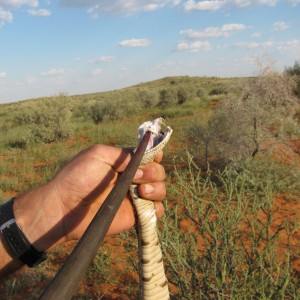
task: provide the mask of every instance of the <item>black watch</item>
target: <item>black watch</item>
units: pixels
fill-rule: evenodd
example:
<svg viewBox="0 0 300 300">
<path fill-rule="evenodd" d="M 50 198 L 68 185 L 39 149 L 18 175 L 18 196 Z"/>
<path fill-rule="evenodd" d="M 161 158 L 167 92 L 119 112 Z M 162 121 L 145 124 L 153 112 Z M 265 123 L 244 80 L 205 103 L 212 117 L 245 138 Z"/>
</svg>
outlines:
<svg viewBox="0 0 300 300">
<path fill-rule="evenodd" d="M 13 210 L 13 205 L 14 197 L 12 199 L 0 205 L 0 233 L 2 234 L 5 245 L 10 254 L 15 257 L 21 262 L 25 264 L 30 267 L 36 266 L 42 262 L 46 259 L 46 253 L 37 251 L 30 243 L 16 222 Z"/>
</svg>

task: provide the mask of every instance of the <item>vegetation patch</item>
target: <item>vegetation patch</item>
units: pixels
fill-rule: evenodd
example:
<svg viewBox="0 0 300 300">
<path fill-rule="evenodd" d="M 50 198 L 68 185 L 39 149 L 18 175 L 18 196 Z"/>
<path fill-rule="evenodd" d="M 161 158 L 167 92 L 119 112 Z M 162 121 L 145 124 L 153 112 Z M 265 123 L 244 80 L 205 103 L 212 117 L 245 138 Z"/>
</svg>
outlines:
<svg viewBox="0 0 300 300">
<path fill-rule="evenodd" d="M 0 105 L 0 154 L 1 158 L 0 177 L 0 201 L 5 201 L 11 196 L 25 191 L 47 181 L 77 152 L 95 143 L 101 143 L 124 147 L 136 146 L 137 128 L 140 123 L 162 115 L 175 132 L 164 154 L 164 165 L 167 172 L 168 192 L 165 217 L 161 220 L 159 233 L 161 238 L 167 274 L 173 299 L 300 299 L 300 201 L 300 170 L 299 127 L 300 120 L 299 97 L 297 93 L 298 63 L 294 66 L 282 74 L 271 72 L 269 68 L 258 68 L 257 76 L 250 78 L 169 77 L 111 92 L 77 96 L 61 95 L 47 98 Z M 127 299 L 136 299 L 138 292 L 136 238 L 134 232 L 130 231 L 109 239 L 101 249 L 74 299 L 111 299 L 123 295 Z M 23 269 L 0 284 L 0 293 L 4 299 L 35 299 L 49 282 L 73 245 L 67 245 L 56 250 L 46 262 L 34 270 Z"/>
</svg>

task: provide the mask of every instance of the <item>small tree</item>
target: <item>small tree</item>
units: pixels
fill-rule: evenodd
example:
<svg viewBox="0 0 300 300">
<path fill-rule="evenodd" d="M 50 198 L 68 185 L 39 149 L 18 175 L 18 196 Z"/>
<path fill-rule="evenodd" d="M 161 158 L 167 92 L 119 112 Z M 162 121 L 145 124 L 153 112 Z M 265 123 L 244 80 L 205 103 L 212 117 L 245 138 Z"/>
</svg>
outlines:
<svg viewBox="0 0 300 300">
<path fill-rule="evenodd" d="M 286 76 L 263 69 L 263 72 L 259 73 L 257 77 L 243 82 L 243 86 L 239 87 L 240 92 L 232 95 L 222 102 L 218 108 L 214 117 L 210 124 L 215 129 L 220 145 L 220 154 L 230 160 L 234 160 L 250 156 L 255 157 L 262 149 L 261 145 L 267 140 L 279 139 L 288 133 L 293 134 L 297 127 L 293 117 L 299 105 L 299 101 L 293 96 L 290 79 Z"/>
<path fill-rule="evenodd" d="M 299 108 L 299 101 L 293 93 L 292 86 L 292 77 L 277 73 L 268 65 L 259 64 L 256 78 L 242 79 L 231 91 L 224 100 L 220 102 L 214 114 L 208 123 L 208 127 L 206 131 L 214 137 L 209 141 L 214 148 L 217 149 L 217 154 L 225 163 L 229 162 L 242 160 L 248 157 L 254 157 L 263 149 L 262 145 L 267 141 L 278 140 L 288 136 L 296 135 L 299 128 L 295 116 Z M 206 144 L 208 139 L 203 134 L 199 136 Z"/>
<path fill-rule="evenodd" d="M 291 67 L 287 67 L 285 68 L 285 72 L 289 75 L 295 75 L 300 76 L 300 60 L 296 61 L 295 61 L 293 66 Z"/>
<path fill-rule="evenodd" d="M 30 132 L 30 139 L 35 142 L 51 143 L 51 142 L 64 140 L 71 135 L 71 128 L 70 121 L 71 113 L 68 107 L 65 97 L 58 96 L 48 101 L 47 101 L 40 106 L 35 108 L 31 111 Z"/>
<path fill-rule="evenodd" d="M 196 96 L 200 98 L 206 96 L 207 93 L 205 88 L 201 87 L 196 91 Z"/>
<path fill-rule="evenodd" d="M 171 90 L 164 89 L 159 91 L 159 101 L 157 105 L 160 107 L 164 107 L 163 108 L 169 105 L 173 102 L 174 102 L 174 96 Z"/>
<path fill-rule="evenodd" d="M 199 154 L 204 157 L 206 169 L 206 173 L 210 171 L 210 164 L 209 160 L 210 156 L 212 153 L 212 148 L 216 139 L 215 131 L 211 129 L 214 127 L 208 125 L 204 125 L 199 122 L 195 122 L 189 129 L 189 134 L 191 141 L 192 139 L 197 148 L 197 152 L 198 151 L 202 152 Z"/>
<path fill-rule="evenodd" d="M 156 93 L 149 91 L 143 90 L 138 92 L 137 97 L 138 101 L 141 103 L 142 107 L 146 108 L 153 107 L 156 105 L 157 105 L 157 94 L 154 94 Z"/>
<path fill-rule="evenodd" d="M 187 91 L 182 88 L 180 88 L 179 90 L 178 88 L 177 95 L 177 102 L 178 104 L 182 104 L 186 102 L 187 101 L 188 101 L 189 96 L 187 92 Z"/>
<path fill-rule="evenodd" d="M 46 99 L 31 105 L 22 107 L 16 114 L 14 121 L 19 127 L 25 125 L 26 130 L 28 130 L 28 134 L 26 134 L 26 142 L 38 142 L 49 143 L 66 139 L 70 136 L 72 132 L 70 122 L 71 112 L 68 103 L 68 97 L 61 95 Z"/>
<path fill-rule="evenodd" d="M 285 68 L 285 73 L 289 75 L 295 77 L 295 81 L 294 92 L 297 97 L 300 98 L 300 60 L 296 61 L 292 67 L 289 67 Z"/>
<path fill-rule="evenodd" d="M 116 103 L 112 102 L 106 103 L 108 102 L 98 102 L 92 106 L 91 109 L 91 116 L 95 124 L 97 124 L 101 123 L 104 119 L 113 120 L 118 119 L 121 115 L 121 111 L 120 107 L 118 107 Z"/>
</svg>

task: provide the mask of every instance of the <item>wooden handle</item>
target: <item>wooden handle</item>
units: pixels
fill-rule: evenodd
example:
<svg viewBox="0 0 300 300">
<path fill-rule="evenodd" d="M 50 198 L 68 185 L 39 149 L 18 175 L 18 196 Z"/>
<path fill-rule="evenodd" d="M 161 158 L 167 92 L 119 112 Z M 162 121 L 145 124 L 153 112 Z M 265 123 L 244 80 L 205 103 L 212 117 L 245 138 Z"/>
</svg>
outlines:
<svg viewBox="0 0 300 300">
<path fill-rule="evenodd" d="M 125 170 L 121 175 L 115 186 L 103 204 L 98 211 L 83 235 L 74 249 L 54 278 L 46 289 L 42 294 L 40 298 L 42 300 L 46 300 L 71 299 L 78 287 L 88 268 L 96 255 L 101 244 L 126 194 L 138 168 L 149 141 L 151 133 L 147 132 Z"/>
</svg>

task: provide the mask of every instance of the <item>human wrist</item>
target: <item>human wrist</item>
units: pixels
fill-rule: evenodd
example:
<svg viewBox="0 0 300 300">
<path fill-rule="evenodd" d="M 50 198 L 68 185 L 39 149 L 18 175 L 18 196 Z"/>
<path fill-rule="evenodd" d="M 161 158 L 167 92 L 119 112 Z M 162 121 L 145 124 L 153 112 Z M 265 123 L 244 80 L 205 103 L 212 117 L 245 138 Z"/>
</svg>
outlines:
<svg viewBox="0 0 300 300">
<path fill-rule="evenodd" d="M 46 251 L 65 241 L 58 221 L 59 219 L 58 208 L 55 199 L 55 195 L 51 189 L 47 184 L 15 198 L 13 208 L 15 216 L 16 222 L 30 243 L 39 251 Z"/>
<path fill-rule="evenodd" d="M 2 204 L 1 203 L 0 212 L 1 219 L 0 228 L 1 234 L 5 242 L 6 248 L 11 257 L 15 259 L 16 258 L 21 262 L 28 265 L 29 267 L 33 267 L 37 265 L 46 259 L 46 255 L 44 251 L 39 251 L 32 245 L 18 225 L 14 214 L 13 205 L 15 198 L 13 198 L 8 201 Z"/>
</svg>

